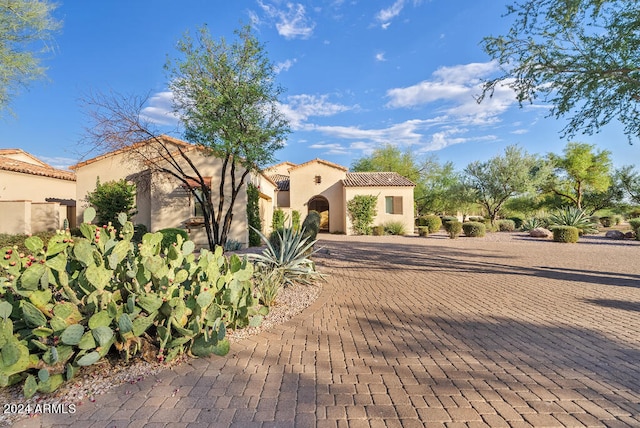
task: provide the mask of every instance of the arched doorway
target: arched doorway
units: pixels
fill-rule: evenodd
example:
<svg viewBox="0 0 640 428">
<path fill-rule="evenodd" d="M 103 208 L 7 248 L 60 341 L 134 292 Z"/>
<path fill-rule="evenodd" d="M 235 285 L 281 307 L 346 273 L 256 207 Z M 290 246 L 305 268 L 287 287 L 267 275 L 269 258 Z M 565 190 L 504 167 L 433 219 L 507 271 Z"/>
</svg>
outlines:
<svg viewBox="0 0 640 428">
<path fill-rule="evenodd" d="M 320 225 L 320 232 L 329 232 L 329 202 L 325 197 L 321 196 L 314 196 L 309 200 L 308 205 L 308 210 L 310 211 L 314 210 L 320 213 L 321 220 Z"/>
</svg>

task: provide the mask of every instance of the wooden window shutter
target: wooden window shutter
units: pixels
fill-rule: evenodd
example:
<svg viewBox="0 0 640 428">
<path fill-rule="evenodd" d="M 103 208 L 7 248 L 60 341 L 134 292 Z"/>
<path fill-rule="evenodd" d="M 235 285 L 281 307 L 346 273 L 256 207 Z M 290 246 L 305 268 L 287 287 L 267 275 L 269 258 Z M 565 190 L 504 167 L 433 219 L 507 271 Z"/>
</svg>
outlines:
<svg viewBox="0 0 640 428">
<path fill-rule="evenodd" d="M 393 197 L 393 213 L 396 214 L 403 214 L 403 200 L 401 196 L 397 197 Z"/>
</svg>

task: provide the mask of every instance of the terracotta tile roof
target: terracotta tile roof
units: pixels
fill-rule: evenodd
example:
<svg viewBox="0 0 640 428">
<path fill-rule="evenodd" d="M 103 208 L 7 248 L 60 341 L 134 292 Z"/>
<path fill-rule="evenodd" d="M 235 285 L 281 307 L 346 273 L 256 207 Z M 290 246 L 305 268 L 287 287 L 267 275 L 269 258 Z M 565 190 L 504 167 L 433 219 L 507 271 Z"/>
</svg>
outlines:
<svg viewBox="0 0 640 428">
<path fill-rule="evenodd" d="M 76 181 L 75 173 L 68 171 L 61 170 L 48 166 L 37 165 L 17 160 L 2 156 L 0 156 L 0 170 L 10 171 L 15 172 L 33 175 L 42 176 L 65 180 L 72 181 Z"/>
<path fill-rule="evenodd" d="M 412 187 L 416 184 L 395 172 L 348 172 L 342 182 L 345 187 Z"/>
<path fill-rule="evenodd" d="M 318 163 L 344 171 L 348 171 L 349 170 L 345 167 L 328 161 L 316 158 L 310 161 L 291 167 L 289 170 L 290 171 L 303 167 L 304 167 L 313 163 Z"/>
<path fill-rule="evenodd" d="M 289 191 L 290 189 L 290 177 L 286 175 L 277 174 L 273 174 L 268 176 L 271 180 L 277 184 L 277 187 L 279 191 Z"/>
<path fill-rule="evenodd" d="M 149 139 L 150 140 L 141 141 L 133 144 L 98 156 L 79 163 L 68 168 L 73 170 L 77 170 L 79 168 L 93 163 L 115 155 L 120 154 L 150 143 L 153 140 Z M 162 135 L 157 137 L 165 142 L 175 144 L 173 145 L 184 147 L 189 149 L 194 147 L 193 145 L 178 139 L 171 137 L 167 135 Z"/>
</svg>

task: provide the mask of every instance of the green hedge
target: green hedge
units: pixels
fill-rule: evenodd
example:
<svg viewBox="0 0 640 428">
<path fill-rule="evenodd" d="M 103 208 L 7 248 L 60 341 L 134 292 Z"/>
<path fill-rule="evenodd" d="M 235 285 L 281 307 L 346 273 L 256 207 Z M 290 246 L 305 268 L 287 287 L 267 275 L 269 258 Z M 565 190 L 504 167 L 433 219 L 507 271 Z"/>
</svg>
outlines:
<svg viewBox="0 0 640 428">
<path fill-rule="evenodd" d="M 457 221 L 450 221 L 446 223 L 445 224 L 445 228 L 447 231 L 451 239 L 454 239 L 458 237 L 462 230 L 463 224 L 460 222 L 456 220 Z"/>
<path fill-rule="evenodd" d="M 442 225 L 442 221 L 439 216 L 433 215 L 426 215 L 418 218 L 418 226 L 428 227 L 430 233 L 435 233 L 440 229 Z"/>
<path fill-rule="evenodd" d="M 178 235 L 182 236 L 184 242 L 185 241 L 189 240 L 188 234 L 185 230 L 176 228 L 168 228 L 157 231 L 162 234 L 162 240 L 161 245 L 162 249 L 167 249 L 175 243 L 177 243 L 177 237 Z"/>
<path fill-rule="evenodd" d="M 466 222 L 462 224 L 462 228 L 466 236 L 471 237 L 484 237 L 486 232 L 486 227 L 484 223 L 476 222 Z"/>
<path fill-rule="evenodd" d="M 557 242 L 568 243 L 577 243 L 579 236 L 579 229 L 575 227 L 571 226 L 552 226 L 553 240 Z"/>
</svg>

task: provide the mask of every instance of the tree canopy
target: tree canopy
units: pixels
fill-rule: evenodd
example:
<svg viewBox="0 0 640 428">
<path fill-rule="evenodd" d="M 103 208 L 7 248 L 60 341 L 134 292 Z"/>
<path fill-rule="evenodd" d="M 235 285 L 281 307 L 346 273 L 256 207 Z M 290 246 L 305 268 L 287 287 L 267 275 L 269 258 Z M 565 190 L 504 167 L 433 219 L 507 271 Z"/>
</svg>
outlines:
<svg viewBox="0 0 640 428">
<path fill-rule="evenodd" d="M 62 24 L 51 16 L 57 5 L 43 0 L 5 0 L 0 3 L 0 112 L 5 109 L 22 88 L 26 87 L 31 81 L 42 78 L 45 74 L 46 69 L 42 66 L 39 54 L 49 51 L 52 35 Z"/>
<path fill-rule="evenodd" d="M 570 137 L 580 132 L 591 134 L 616 118 L 621 122 L 628 137 L 640 137 L 639 107 L 640 95 L 640 34 L 638 30 L 639 2 L 623 0 L 521 0 L 508 5 L 506 16 L 514 19 L 507 34 L 483 38 L 484 49 L 501 67 L 503 74 L 497 78 L 486 82 L 480 100 L 492 94 L 497 85 L 504 84 L 514 89 L 521 104 L 539 97 L 553 105 L 551 115 L 570 119 L 563 132 Z"/>
<path fill-rule="evenodd" d="M 516 146 L 508 146 L 505 150 L 504 156 L 496 156 L 485 162 L 476 161 L 471 163 L 466 167 L 465 172 L 468 186 L 474 189 L 477 201 L 487 210 L 492 222 L 496 219 L 499 212 L 504 203 L 511 197 L 534 190 L 546 175 L 547 171 L 543 162 L 535 156 L 529 154 Z"/>
<path fill-rule="evenodd" d="M 554 168 L 554 173 L 550 175 L 550 180 L 547 185 L 548 189 L 555 194 L 579 209 L 583 209 L 583 199 L 586 194 L 590 194 L 590 200 L 596 200 L 604 196 L 596 194 L 606 192 L 612 184 L 612 164 L 609 151 L 603 150 L 596 151 L 595 146 L 583 143 L 570 142 L 566 145 L 562 156 L 550 153 L 549 158 Z"/>
</svg>

